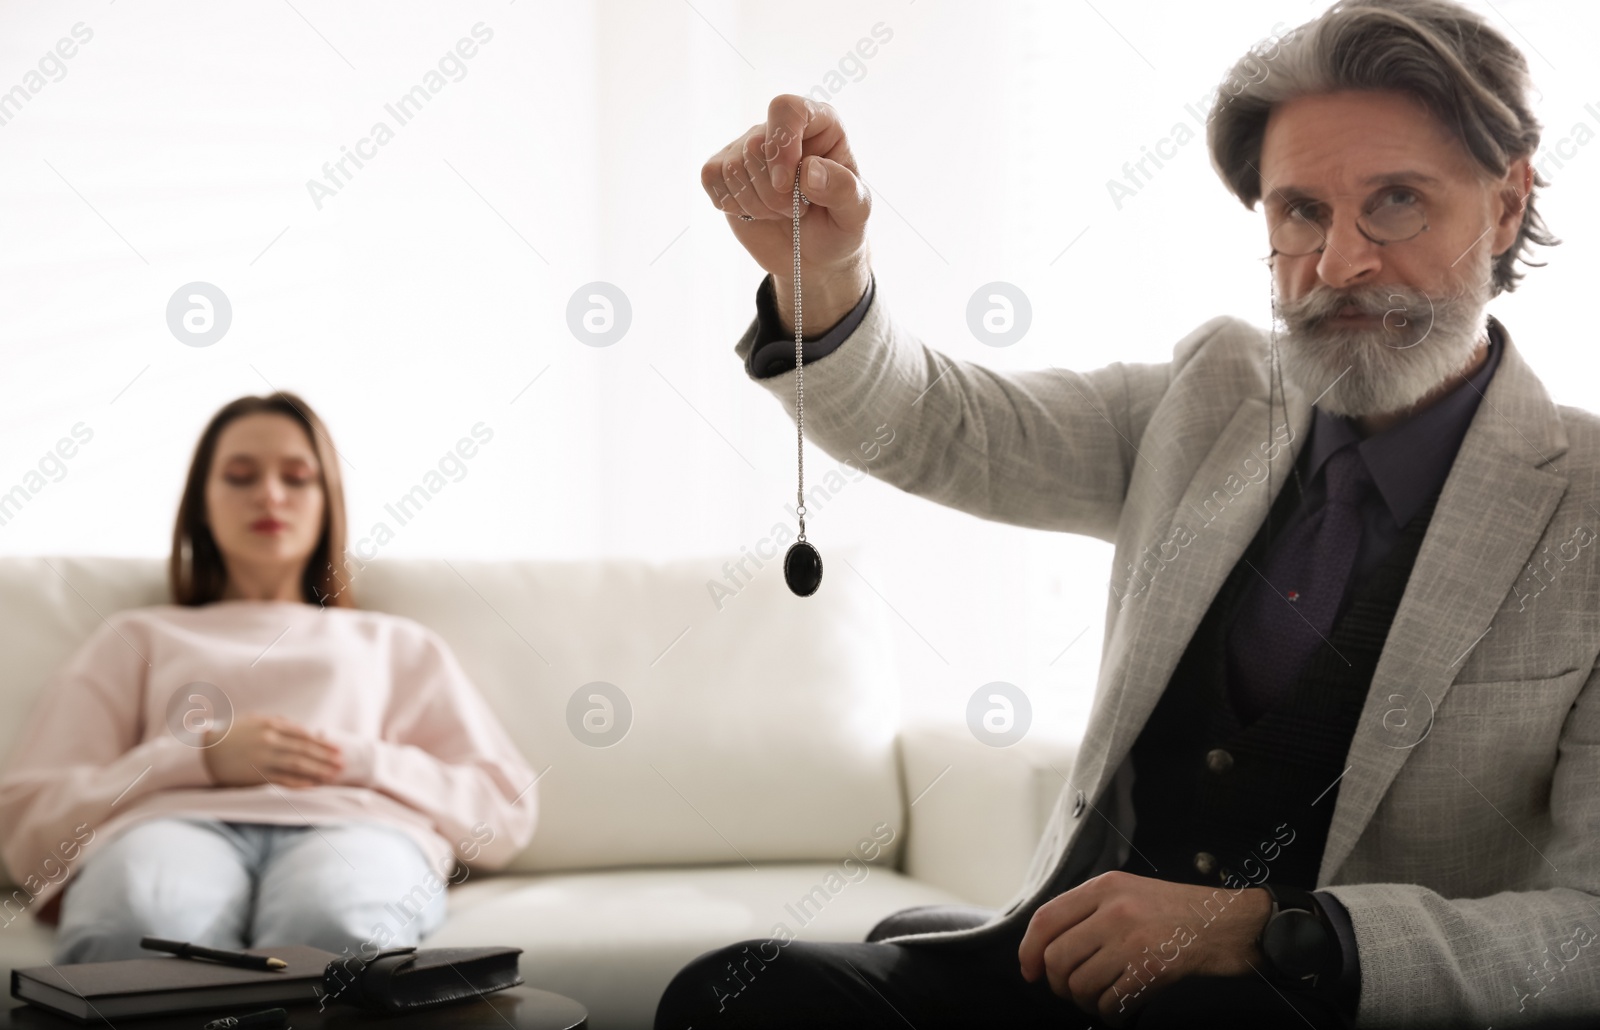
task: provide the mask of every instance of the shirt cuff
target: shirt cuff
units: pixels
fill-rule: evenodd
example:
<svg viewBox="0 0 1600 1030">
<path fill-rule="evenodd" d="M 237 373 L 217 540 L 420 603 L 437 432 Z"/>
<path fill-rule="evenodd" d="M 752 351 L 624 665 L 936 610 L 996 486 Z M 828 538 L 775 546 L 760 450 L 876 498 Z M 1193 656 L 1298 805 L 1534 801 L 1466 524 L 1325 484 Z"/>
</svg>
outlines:
<svg viewBox="0 0 1600 1030">
<path fill-rule="evenodd" d="M 1337 985 L 1337 995 L 1346 1015 L 1353 1018 L 1359 998 L 1360 978 L 1359 957 L 1351 920 L 1344 906 L 1330 893 L 1314 890 L 1312 894 L 1333 926 L 1340 946 L 1341 958 L 1341 970 Z"/>
<path fill-rule="evenodd" d="M 794 370 L 793 329 L 784 329 L 777 311 L 773 278 L 769 275 L 763 278 L 756 295 L 756 333 L 749 354 L 746 371 L 754 378 L 769 378 Z M 875 293 L 875 277 L 873 277 L 856 306 L 837 323 L 823 334 L 802 340 L 804 362 L 810 363 L 828 355 L 854 332 L 864 318 Z"/>
<path fill-rule="evenodd" d="M 374 787 L 377 742 L 373 739 L 344 729 L 326 728 L 318 731 L 327 741 L 337 746 L 344 764 L 340 772 L 330 783 L 335 785 Z"/>
</svg>

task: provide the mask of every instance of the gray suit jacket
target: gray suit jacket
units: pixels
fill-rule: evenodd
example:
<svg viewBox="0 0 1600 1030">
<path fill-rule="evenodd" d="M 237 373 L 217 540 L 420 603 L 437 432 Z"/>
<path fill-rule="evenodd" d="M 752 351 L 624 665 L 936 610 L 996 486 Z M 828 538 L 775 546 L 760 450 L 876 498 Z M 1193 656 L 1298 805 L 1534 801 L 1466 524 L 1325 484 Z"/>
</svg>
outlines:
<svg viewBox="0 0 1600 1030">
<path fill-rule="evenodd" d="M 1387 640 L 1348 754 L 1316 887 L 1336 895 L 1353 920 L 1362 974 L 1358 1026 L 1402 1026 L 1438 1019 L 1510 1025 L 1600 1010 L 1600 856 L 1600 570 L 1600 417 L 1554 403 L 1508 337 L 1505 353 L 1455 458 Z M 897 937 L 906 945 L 961 948 L 1028 919 L 1043 901 L 1125 860 L 1133 828 L 1129 752 L 1204 613 L 1287 478 L 1311 419 L 1309 398 L 1285 381 L 1269 435 L 1265 333 L 1233 317 L 1214 318 L 1178 342 L 1168 364 L 1116 363 L 1086 373 L 1054 368 L 1006 374 L 941 355 L 891 319 L 880 287 L 862 323 L 836 351 L 805 366 L 807 434 L 836 459 L 856 455 L 885 423 L 896 431 L 896 447 L 876 453 L 870 471 L 899 488 L 989 520 L 1093 536 L 1115 544 L 1101 668 L 1086 734 L 1022 887 L 1000 916 L 975 929 Z M 758 381 L 794 416 L 794 371 Z M 734 349 L 743 361 L 753 341 L 754 324 Z"/>
</svg>

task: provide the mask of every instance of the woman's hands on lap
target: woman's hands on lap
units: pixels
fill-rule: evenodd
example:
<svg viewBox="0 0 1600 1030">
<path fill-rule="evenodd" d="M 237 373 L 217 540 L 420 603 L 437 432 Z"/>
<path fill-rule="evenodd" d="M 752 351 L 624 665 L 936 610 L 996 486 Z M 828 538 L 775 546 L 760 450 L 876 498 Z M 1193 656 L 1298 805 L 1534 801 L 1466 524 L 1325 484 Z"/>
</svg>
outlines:
<svg viewBox="0 0 1600 1030">
<path fill-rule="evenodd" d="M 205 738 L 204 760 L 215 786 L 253 786 L 269 782 L 291 787 L 308 787 L 332 782 L 343 769 L 343 760 L 338 747 L 322 739 L 293 721 L 278 716 L 253 714 L 239 717 L 219 738 L 215 728 L 208 731 Z"/>
</svg>

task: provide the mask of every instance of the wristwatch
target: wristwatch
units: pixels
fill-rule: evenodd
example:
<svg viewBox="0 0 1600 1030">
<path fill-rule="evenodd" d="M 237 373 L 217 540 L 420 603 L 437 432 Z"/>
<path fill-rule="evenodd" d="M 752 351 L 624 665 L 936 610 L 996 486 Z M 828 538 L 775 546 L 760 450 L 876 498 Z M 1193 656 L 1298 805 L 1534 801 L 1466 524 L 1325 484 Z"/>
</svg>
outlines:
<svg viewBox="0 0 1600 1030">
<path fill-rule="evenodd" d="M 1342 956 L 1337 936 L 1320 905 L 1309 891 L 1288 885 L 1263 883 L 1272 903 L 1271 913 L 1256 942 L 1266 960 L 1268 978 L 1281 987 L 1312 988 L 1320 983 L 1336 979 L 1340 971 Z"/>
</svg>

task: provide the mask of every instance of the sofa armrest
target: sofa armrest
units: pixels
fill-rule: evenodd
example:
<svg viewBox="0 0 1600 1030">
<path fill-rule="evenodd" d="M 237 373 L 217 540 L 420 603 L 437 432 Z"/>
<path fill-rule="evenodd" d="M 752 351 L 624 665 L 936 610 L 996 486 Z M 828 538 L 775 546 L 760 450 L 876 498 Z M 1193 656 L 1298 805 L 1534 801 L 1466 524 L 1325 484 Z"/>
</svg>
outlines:
<svg viewBox="0 0 1600 1030">
<path fill-rule="evenodd" d="M 978 906 L 1001 907 L 1020 887 L 1060 791 L 1065 788 L 1078 749 L 1075 741 L 1029 737 L 1009 747 L 996 748 L 978 741 L 964 725 L 913 725 L 901 729 L 899 749 L 907 806 L 907 838 L 901 869 L 909 877 L 944 889 Z"/>
</svg>

